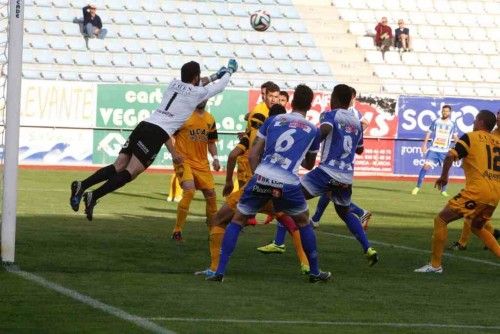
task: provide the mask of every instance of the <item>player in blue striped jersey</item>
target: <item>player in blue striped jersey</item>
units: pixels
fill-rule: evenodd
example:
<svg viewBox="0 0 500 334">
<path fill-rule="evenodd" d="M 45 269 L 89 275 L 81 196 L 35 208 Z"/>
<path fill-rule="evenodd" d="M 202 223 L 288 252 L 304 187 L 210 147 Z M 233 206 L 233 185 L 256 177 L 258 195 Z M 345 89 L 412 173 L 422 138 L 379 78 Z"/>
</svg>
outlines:
<svg viewBox="0 0 500 334">
<path fill-rule="evenodd" d="M 451 146 L 452 139 L 456 143 L 458 140 L 456 123 L 451 120 L 451 105 L 444 105 L 441 110 L 441 118 L 436 119 L 431 125 L 426 134 L 422 147 L 422 154 L 426 154 L 426 159 L 423 166 L 420 171 L 416 186 L 412 191 L 412 195 L 417 195 L 421 187 L 426 174 L 429 169 L 442 165 Z M 441 189 L 441 194 L 447 198 L 446 186 Z M 427 150 L 427 143 L 431 136 L 432 133 L 432 138 L 431 147 Z"/>
<path fill-rule="evenodd" d="M 310 109 L 314 94 L 310 88 L 304 85 L 299 85 L 295 90 L 292 102 L 292 109 L 291 113 L 268 118 L 258 130 L 258 134 L 250 153 L 249 159 L 254 175 L 247 184 L 231 223 L 227 226 L 222 244 L 218 267 L 214 276 L 206 278 L 211 281 L 222 281 L 230 257 L 235 247 L 240 232 L 247 219 L 257 213 L 271 199 L 276 212 L 283 212 L 291 217 L 298 226 L 303 247 L 309 261 L 310 269 L 309 279 L 312 283 L 328 281 L 331 277 L 331 273 L 319 271 L 316 238 L 312 227 L 309 222 L 307 203 L 303 193 L 298 174 L 300 165 L 308 169 L 313 169 L 320 142 L 320 136 L 317 128 L 305 119 L 306 112 Z"/>
<path fill-rule="evenodd" d="M 359 218 L 350 210 L 354 164 L 354 155 L 363 153 L 363 131 L 358 118 L 348 109 L 352 98 L 352 92 L 349 86 L 342 84 L 335 86 L 332 93 L 331 102 L 332 110 L 321 115 L 320 128 L 321 137 L 324 141 L 321 156 L 321 161 L 319 166 L 304 176 L 301 181 L 305 194 L 308 199 L 331 192 L 331 199 L 339 216 L 345 223 L 350 231 L 361 244 L 370 266 L 378 262 L 378 254 L 369 244 Z"/>
</svg>

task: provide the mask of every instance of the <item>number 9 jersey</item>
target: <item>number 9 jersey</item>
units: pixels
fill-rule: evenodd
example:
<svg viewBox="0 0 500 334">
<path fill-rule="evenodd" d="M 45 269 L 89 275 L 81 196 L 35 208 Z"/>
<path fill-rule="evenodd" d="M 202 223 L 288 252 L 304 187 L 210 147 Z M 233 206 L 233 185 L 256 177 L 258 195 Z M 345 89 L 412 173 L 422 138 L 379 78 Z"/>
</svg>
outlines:
<svg viewBox="0 0 500 334">
<path fill-rule="evenodd" d="M 314 153 L 319 151 L 320 137 L 319 132 L 317 128 L 300 114 L 293 111 L 292 113 L 279 115 L 274 117 L 268 118 L 259 129 L 257 136 L 266 140 L 263 156 L 260 163 L 255 172 L 257 174 L 278 182 L 296 185 L 300 183 L 298 175 L 299 168 L 307 152 Z"/>
<path fill-rule="evenodd" d="M 462 136 L 456 144 L 454 148 L 448 152 L 454 156 L 455 160 L 463 159 L 463 167 L 466 181 L 465 188 L 461 192 L 462 195 L 477 202 L 497 207 L 500 197 L 500 136 L 489 133 L 485 131 L 473 131 Z"/>
</svg>

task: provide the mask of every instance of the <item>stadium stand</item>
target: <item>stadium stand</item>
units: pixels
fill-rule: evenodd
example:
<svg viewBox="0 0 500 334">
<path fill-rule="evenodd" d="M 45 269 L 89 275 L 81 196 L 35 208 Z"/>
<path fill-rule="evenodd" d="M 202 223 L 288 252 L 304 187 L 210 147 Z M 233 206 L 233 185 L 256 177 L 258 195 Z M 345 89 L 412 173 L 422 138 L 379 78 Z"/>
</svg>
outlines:
<svg viewBox="0 0 500 334">
<path fill-rule="evenodd" d="M 317 1 L 293 0 L 167 1 L 151 0 L 143 2 L 136 0 L 120 2 L 110 0 L 100 1 L 98 11 L 109 33 L 104 40 L 89 40 L 89 50 L 74 19 L 80 16 L 85 0 L 27 0 L 25 13 L 24 62 L 23 77 L 112 82 L 116 79 L 123 82 L 161 83 L 167 77 L 177 76 L 179 68 L 186 60 L 198 59 L 207 71 L 216 70 L 229 56 L 240 59 L 242 72 L 231 82 L 236 86 L 259 85 L 264 75 L 289 88 L 299 82 L 305 82 L 323 90 L 337 82 L 348 82 L 367 93 L 405 93 L 491 97 L 500 95 L 500 28 L 500 3 L 492 1 L 446 1 L 416 0 L 394 1 L 347 0 Z M 388 51 L 383 59 L 373 42 L 374 28 L 381 16 L 387 16 L 393 29 L 398 19 L 404 19 L 410 32 L 413 51 L 401 54 L 394 50 Z M 268 11 L 272 17 L 271 29 L 263 33 L 252 31 L 249 22 L 249 14 L 260 9 Z"/>
</svg>

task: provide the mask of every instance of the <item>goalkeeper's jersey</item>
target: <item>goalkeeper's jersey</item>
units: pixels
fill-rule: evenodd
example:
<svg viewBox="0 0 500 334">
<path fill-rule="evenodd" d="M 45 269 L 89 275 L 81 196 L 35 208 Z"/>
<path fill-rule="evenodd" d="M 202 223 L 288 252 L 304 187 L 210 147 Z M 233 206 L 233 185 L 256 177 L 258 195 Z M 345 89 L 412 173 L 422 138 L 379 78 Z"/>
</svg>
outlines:
<svg viewBox="0 0 500 334">
<path fill-rule="evenodd" d="M 170 136 L 174 134 L 192 114 L 198 104 L 223 91 L 229 82 L 230 76 L 229 71 L 219 80 L 206 86 L 195 86 L 189 83 L 185 83 L 179 80 L 173 80 L 168 86 L 164 93 L 160 106 L 147 118 L 144 121 L 154 124 L 160 127 Z"/>
</svg>

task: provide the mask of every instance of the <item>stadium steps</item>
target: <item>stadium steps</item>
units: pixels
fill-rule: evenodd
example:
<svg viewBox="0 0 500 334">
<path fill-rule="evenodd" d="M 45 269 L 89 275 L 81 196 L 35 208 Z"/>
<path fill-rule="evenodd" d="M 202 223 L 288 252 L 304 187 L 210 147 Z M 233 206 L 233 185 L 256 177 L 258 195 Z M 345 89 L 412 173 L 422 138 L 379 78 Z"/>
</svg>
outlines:
<svg viewBox="0 0 500 334">
<path fill-rule="evenodd" d="M 315 1 L 315 5 L 311 6 L 309 0 L 293 0 L 296 9 L 297 8 L 309 31 L 314 31 L 315 45 L 320 49 L 325 60 L 329 65 L 331 70 L 335 75 L 336 82 L 351 84 L 360 92 L 369 93 L 376 93 L 382 91 L 382 84 L 378 77 L 373 76 L 374 69 L 371 64 L 365 62 L 363 54 L 356 46 L 356 37 L 348 33 L 349 28 L 349 24 L 338 19 L 339 15 L 336 9 L 331 5 L 329 1 Z"/>
</svg>

